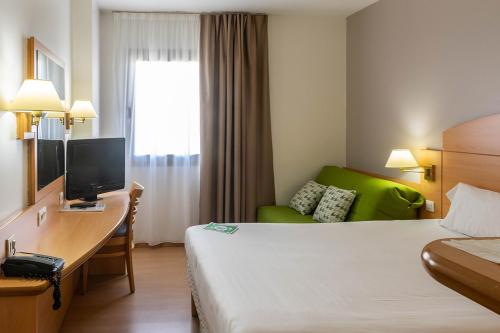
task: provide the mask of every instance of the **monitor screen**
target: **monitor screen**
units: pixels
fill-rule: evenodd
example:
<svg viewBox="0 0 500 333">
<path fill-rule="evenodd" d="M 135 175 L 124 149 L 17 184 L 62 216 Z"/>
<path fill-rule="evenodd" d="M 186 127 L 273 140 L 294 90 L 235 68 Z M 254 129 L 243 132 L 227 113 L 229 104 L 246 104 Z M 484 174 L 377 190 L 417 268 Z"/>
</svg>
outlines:
<svg viewBox="0 0 500 333">
<path fill-rule="evenodd" d="M 66 198 L 69 200 L 76 199 L 97 200 L 97 194 L 123 189 L 125 185 L 125 138 L 106 138 L 103 139 L 69 140 L 67 144 Z"/>
</svg>

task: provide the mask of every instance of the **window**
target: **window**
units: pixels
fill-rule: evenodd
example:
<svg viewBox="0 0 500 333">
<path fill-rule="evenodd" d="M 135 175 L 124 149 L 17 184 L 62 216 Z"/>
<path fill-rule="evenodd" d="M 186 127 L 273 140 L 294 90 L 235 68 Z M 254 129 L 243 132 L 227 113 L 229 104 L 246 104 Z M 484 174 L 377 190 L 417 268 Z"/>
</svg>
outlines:
<svg viewBox="0 0 500 333">
<path fill-rule="evenodd" d="M 177 155 L 185 156 L 200 154 L 199 67 L 198 62 L 137 61 L 136 65 L 135 80 L 134 152 L 134 156 L 158 155 L 156 156 Z"/>
</svg>

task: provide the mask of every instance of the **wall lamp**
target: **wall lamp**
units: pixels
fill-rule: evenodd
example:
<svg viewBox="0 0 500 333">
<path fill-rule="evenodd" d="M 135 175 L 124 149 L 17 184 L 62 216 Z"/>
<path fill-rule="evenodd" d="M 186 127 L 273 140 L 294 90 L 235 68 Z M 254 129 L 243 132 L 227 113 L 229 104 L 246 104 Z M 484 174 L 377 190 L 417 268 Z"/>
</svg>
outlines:
<svg viewBox="0 0 500 333">
<path fill-rule="evenodd" d="M 74 102 L 74 103 L 69 113 L 70 125 L 72 125 L 76 122 L 84 123 L 86 119 L 97 118 L 97 114 L 91 102 L 89 101 L 84 101 L 78 100 Z"/>
<path fill-rule="evenodd" d="M 387 168 L 399 168 L 401 172 L 424 173 L 424 179 L 428 181 L 435 181 L 435 165 L 425 166 L 420 166 L 413 155 L 409 149 L 393 149 L 389 157 L 385 166 Z"/>
<path fill-rule="evenodd" d="M 67 129 L 76 123 L 84 123 L 86 119 L 97 118 L 97 114 L 91 102 L 89 101 L 84 101 L 78 100 L 73 103 L 72 108 L 67 112 L 63 113 L 55 112 L 49 112 L 47 115 L 48 118 L 56 118 L 60 119 L 61 123 L 66 124 Z"/>
<path fill-rule="evenodd" d="M 31 125 L 38 126 L 41 118 L 45 116 L 49 112 L 55 114 L 59 114 L 63 116 L 65 111 L 63 104 L 58 95 L 52 82 L 47 80 L 25 80 L 18 91 L 15 97 L 9 105 L 8 108 L 9 111 L 30 113 L 32 117 L 31 120 Z"/>
</svg>

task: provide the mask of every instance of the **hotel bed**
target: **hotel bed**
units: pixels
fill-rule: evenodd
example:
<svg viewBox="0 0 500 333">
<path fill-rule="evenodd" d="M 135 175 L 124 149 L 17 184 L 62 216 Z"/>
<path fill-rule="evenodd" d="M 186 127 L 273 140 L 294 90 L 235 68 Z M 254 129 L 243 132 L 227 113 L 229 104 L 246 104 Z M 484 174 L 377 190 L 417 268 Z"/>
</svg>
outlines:
<svg viewBox="0 0 500 333">
<path fill-rule="evenodd" d="M 500 332 L 500 316 L 436 282 L 425 271 L 419 259 L 422 248 L 431 241 L 442 238 L 462 236 L 441 227 L 437 220 L 385 221 L 329 224 L 239 224 L 240 230 L 231 235 L 204 230 L 202 226 L 188 228 L 185 245 L 188 261 L 188 276 L 203 331 L 212 333 L 337 332 Z"/>
<path fill-rule="evenodd" d="M 422 332 L 431 333 L 500 332 L 500 316 L 434 280 L 425 270 L 419 257 L 425 245 L 439 238 L 465 237 L 441 226 L 438 219 L 405 221 L 350 222 L 327 224 L 240 224 L 237 232 L 231 235 L 204 230 L 202 225 L 187 229 L 185 244 L 188 262 L 188 276 L 202 331 L 214 333 L 343 332 L 376 332 L 389 333 Z M 500 113 L 464 123 L 443 132 L 443 149 L 435 163 L 437 175 L 436 182 L 428 184 L 433 200 L 437 200 L 439 210 L 445 217 L 451 205 L 444 194 L 461 182 L 500 193 Z M 488 221 L 498 230 L 495 217 L 500 208 L 482 209 L 482 201 L 465 201 L 489 215 Z M 482 219 L 472 213 L 466 203 L 459 215 L 456 210 L 450 215 L 481 224 Z"/>
</svg>

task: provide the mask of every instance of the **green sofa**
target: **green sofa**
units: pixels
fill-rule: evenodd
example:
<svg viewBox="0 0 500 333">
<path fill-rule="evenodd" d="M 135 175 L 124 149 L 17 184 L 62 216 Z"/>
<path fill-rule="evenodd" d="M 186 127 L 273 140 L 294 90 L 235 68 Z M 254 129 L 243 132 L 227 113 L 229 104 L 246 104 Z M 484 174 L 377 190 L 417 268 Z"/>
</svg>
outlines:
<svg viewBox="0 0 500 333">
<path fill-rule="evenodd" d="M 394 220 L 417 219 L 417 209 L 424 204 L 425 200 L 421 194 L 410 187 L 394 182 L 360 173 L 350 170 L 333 166 L 325 166 L 315 180 L 318 183 L 329 186 L 332 185 L 344 189 L 357 190 L 357 195 L 348 215 L 346 221 L 389 220 Z M 286 206 L 263 206 L 258 208 L 258 222 L 277 223 L 314 223 L 316 222 L 311 215 L 302 215 L 293 209 Z"/>
</svg>

